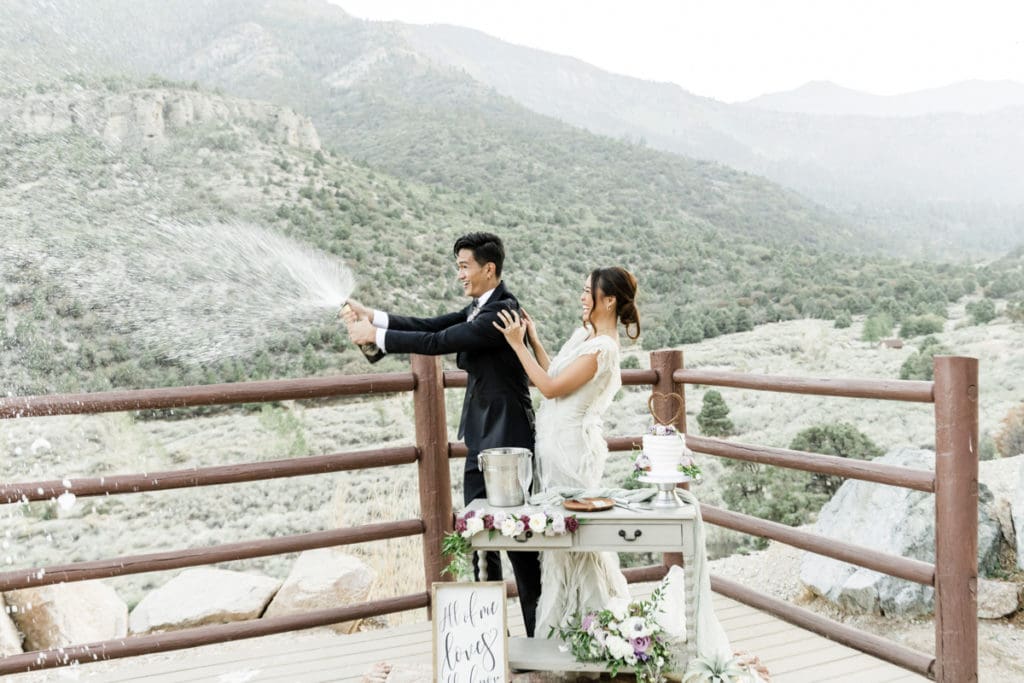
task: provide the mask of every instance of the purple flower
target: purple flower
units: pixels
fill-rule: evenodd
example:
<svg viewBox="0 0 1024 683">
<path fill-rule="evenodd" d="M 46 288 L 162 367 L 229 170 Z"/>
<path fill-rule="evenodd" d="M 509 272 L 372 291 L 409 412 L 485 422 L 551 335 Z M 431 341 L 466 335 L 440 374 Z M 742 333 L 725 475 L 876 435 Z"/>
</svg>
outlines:
<svg viewBox="0 0 1024 683">
<path fill-rule="evenodd" d="M 641 636 L 641 637 L 630 638 L 630 643 L 633 648 L 634 652 L 638 656 L 647 652 L 650 648 L 652 644 L 652 640 L 650 636 Z"/>
<path fill-rule="evenodd" d="M 460 533 L 465 531 L 467 527 L 466 518 L 460 517 L 455 520 L 454 530 Z"/>
<path fill-rule="evenodd" d="M 589 631 L 590 627 L 594 622 L 596 618 L 593 613 L 588 613 L 582 619 L 580 628 L 585 631 Z"/>
<path fill-rule="evenodd" d="M 529 525 L 530 517 L 527 515 L 521 515 L 518 519 L 524 526 L 525 527 Z"/>
<path fill-rule="evenodd" d="M 494 528 L 494 516 L 490 514 L 485 514 L 483 518 L 484 527 L 486 530 L 490 530 Z"/>
<path fill-rule="evenodd" d="M 476 513 L 474 510 L 469 510 L 464 513 L 464 518 L 467 519 L 474 517 Z"/>
<path fill-rule="evenodd" d="M 565 518 L 565 526 L 567 531 L 571 533 L 576 531 L 579 526 L 579 522 L 575 516 L 570 516 Z"/>
</svg>

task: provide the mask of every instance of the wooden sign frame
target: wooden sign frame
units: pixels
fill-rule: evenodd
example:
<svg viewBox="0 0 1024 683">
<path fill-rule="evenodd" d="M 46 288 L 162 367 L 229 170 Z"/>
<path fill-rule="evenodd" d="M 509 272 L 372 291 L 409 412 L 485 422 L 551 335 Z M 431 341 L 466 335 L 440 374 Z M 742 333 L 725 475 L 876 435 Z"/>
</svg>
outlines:
<svg viewBox="0 0 1024 683">
<path fill-rule="evenodd" d="M 431 593 L 433 644 L 433 680 L 437 683 L 507 683 L 511 677 L 508 655 L 507 603 L 504 581 L 485 582 L 436 582 L 432 584 Z"/>
</svg>

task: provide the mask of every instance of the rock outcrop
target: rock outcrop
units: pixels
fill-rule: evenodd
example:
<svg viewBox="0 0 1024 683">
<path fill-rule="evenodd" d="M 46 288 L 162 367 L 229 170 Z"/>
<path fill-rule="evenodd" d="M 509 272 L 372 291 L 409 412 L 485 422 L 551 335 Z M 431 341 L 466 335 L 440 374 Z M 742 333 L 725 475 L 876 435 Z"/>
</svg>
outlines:
<svg viewBox="0 0 1024 683">
<path fill-rule="evenodd" d="M 374 576 L 370 568 L 358 558 L 347 554 L 338 549 L 328 548 L 303 552 L 296 561 L 288 577 L 264 613 L 265 618 L 314 610 L 341 607 L 366 600 L 373 582 Z M 337 632 L 347 633 L 353 631 L 358 622 L 346 622 L 332 626 Z"/>
<path fill-rule="evenodd" d="M 280 586 L 280 580 L 258 575 L 212 568 L 198 568 L 183 571 L 161 587 L 147 594 L 131 612 L 129 626 L 132 633 L 143 633 L 175 630 L 208 624 L 224 623 L 259 618 Z"/>
<path fill-rule="evenodd" d="M 847 480 L 822 509 L 815 527 L 816 533 L 892 554 L 931 562 L 935 560 L 934 495 L 926 493 L 855 480 Z M 848 611 L 890 614 L 921 614 L 931 611 L 934 597 L 932 588 L 824 557 L 807 553 L 801 562 L 800 581 L 812 591 Z M 978 561 L 983 575 L 995 563 L 1002 538 L 1000 526 L 995 516 L 992 493 L 983 485 L 979 485 L 979 530 Z M 894 450 L 874 462 L 919 469 L 934 469 L 934 452 L 907 448 Z"/>
<path fill-rule="evenodd" d="M 997 619 L 1014 614 L 1020 606 L 1020 587 L 1016 583 L 1004 581 L 996 581 L 979 578 L 978 585 L 977 599 L 978 617 L 984 619 Z"/>
<path fill-rule="evenodd" d="M 24 635 L 24 649 L 28 651 L 73 645 L 124 637 L 127 633 L 128 609 L 114 589 L 100 581 L 84 581 L 67 584 L 57 584 L 11 591 L 4 594 L 7 603 L 12 609 L 11 616 L 20 632 Z"/>
<path fill-rule="evenodd" d="M 101 138 L 107 145 L 118 147 L 126 144 L 158 147 L 166 142 L 170 133 L 187 127 L 213 123 L 256 125 L 266 128 L 273 140 L 279 143 L 313 151 L 320 149 L 319 137 L 311 120 L 288 108 L 258 101 L 225 97 L 195 90 L 168 88 L 141 88 L 124 92 L 111 92 L 100 90 L 35 94 L 0 105 L 0 121 L 6 122 L 15 131 L 30 135 L 45 135 L 75 130 Z"/>
</svg>

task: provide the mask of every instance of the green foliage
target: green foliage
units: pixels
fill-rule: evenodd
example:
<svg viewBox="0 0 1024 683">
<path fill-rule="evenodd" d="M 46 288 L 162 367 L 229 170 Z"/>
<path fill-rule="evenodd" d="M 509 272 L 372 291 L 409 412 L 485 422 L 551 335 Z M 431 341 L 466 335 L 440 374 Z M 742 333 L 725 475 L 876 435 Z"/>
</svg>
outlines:
<svg viewBox="0 0 1024 683">
<path fill-rule="evenodd" d="M 986 461 L 995 459 L 998 454 L 997 448 L 993 438 L 988 432 L 984 432 L 979 439 L 978 455 L 979 461 Z"/>
<path fill-rule="evenodd" d="M 702 341 L 704 337 L 704 332 L 702 326 L 693 319 L 689 319 L 683 323 L 679 331 L 678 341 L 682 344 L 695 343 Z"/>
<path fill-rule="evenodd" d="M 1008 303 L 1004 310 L 1004 315 L 1011 321 L 1017 323 L 1024 322 L 1024 301 L 1020 300 L 1016 300 Z"/>
<path fill-rule="evenodd" d="M 933 359 L 935 355 L 948 355 L 952 353 L 950 349 L 940 343 L 936 337 L 929 335 L 922 340 L 917 350 L 905 360 L 900 369 L 900 379 L 933 380 L 934 374 Z"/>
<path fill-rule="evenodd" d="M 623 369 L 640 369 L 640 362 L 638 356 L 625 356 L 622 360 L 620 366 Z"/>
<path fill-rule="evenodd" d="M 866 435 L 850 423 L 833 423 L 814 426 L 800 431 L 790 443 L 789 449 L 861 460 L 870 459 L 882 455 L 883 451 Z M 830 498 L 844 481 L 843 477 L 813 473 L 810 485 L 811 489 L 824 494 Z"/>
<path fill-rule="evenodd" d="M 812 488 L 810 473 L 763 465 L 729 460 L 726 464 L 725 472 L 720 480 L 723 499 L 729 509 L 792 526 L 798 526 L 807 522 L 828 497 Z M 754 544 L 762 548 L 767 543 L 760 539 Z"/>
<path fill-rule="evenodd" d="M 865 321 L 861 337 L 863 341 L 876 342 L 890 335 L 895 324 L 893 316 L 889 311 L 881 310 L 870 314 Z"/>
<path fill-rule="evenodd" d="M 941 333 L 944 329 L 945 322 L 943 318 L 933 314 L 924 314 L 926 315 L 911 316 L 904 319 L 901 325 L 899 335 L 900 337 L 907 338 Z"/>
<path fill-rule="evenodd" d="M 697 421 L 702 434 L 709 436 L 727 436 L 733 432 L 734 426 L 731 420 L 727 417 L 730 410 L 726 404 L 720 392 L 716 390 L 709 390 L 704 394 L 702 408 L 697 417 Z"/>
<path fill-rule="evenodd" d="M 997 314 L 994 301 L 988 298 L 983 298 L 977 301 L 967 304 L 966 311 L 971 317 L 972 323 L 976 325 L 981 325 L 986 324 L 996 318 Z"/>
<path fill-rule="evenodd" d="M 842 482 L 842 478 L 775 467 L 729 460 L 726 464 L 726 470 L 721 480 L 723 499 L 730 509 L 792 526 L 799 526 L 812 520 L 819 509 L 835 492 Z M 789 445 L 791 449 L 867 460 L 881 454 L 881 450 L 865 435 L 849 424 L 825 424 L 802 430 Z M 763 547 L 764 542 L 756 542 L 757 547 Z"/>
<path fill-rule="evenodd" d="M 841 310 L 834 320 L 834 328 L 843 329 L 849 328 L 852 324 L 852 320 L 849 312 L 845 310 Z"/>
</svg>

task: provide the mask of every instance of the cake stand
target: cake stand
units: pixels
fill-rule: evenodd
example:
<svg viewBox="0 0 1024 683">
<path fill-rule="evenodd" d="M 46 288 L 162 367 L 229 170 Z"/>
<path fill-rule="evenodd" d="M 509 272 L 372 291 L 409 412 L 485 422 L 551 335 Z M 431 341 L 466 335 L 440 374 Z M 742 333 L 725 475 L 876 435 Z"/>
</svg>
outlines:
<svg viewBox="0 0 1024 683">
<path fill-rule="evenodd" d="M 655 498 L 650 504 L 652 508 L 659 509 L 674 508 L 684 505 L 675 492 L 676 484 L 687 482 L 692 479 L 685 474 L 680 473 L 676 475 L 660 476 L 643 475 L 639 477 L 639 481 L 656 485 L 658 492 Z"/>
</svg>

